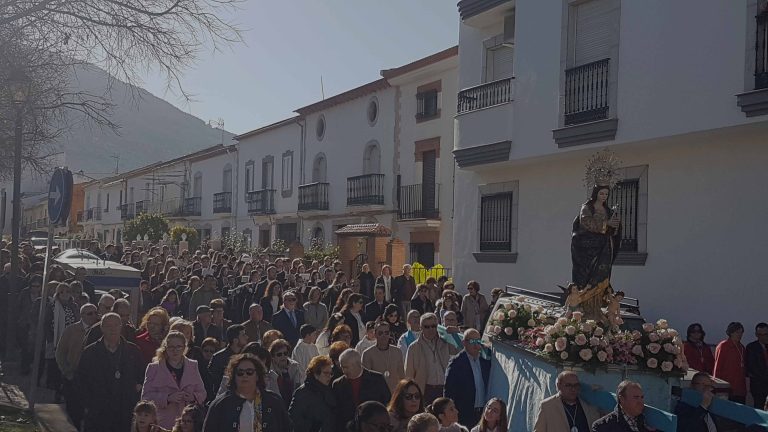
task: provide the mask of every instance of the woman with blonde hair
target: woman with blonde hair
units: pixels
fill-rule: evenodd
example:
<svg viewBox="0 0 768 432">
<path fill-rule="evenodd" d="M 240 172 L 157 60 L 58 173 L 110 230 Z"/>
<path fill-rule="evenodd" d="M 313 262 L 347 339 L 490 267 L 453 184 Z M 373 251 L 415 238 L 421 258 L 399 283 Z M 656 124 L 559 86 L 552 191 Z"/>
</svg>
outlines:
<svg viewBox="0 0 768 432">
<path fill-rule="evenodd" d="M 212 400 L 215 395 L 214 387 L 207 368 L 213 353 L 218 350 L 215 349 L 209 358 L 206 358 L 204 351 L 206 347 L 204 343 L 202 347 L 194 346 L 194 328 L 193 323 L 175 316 L 175 320 L 170 324 L 170 332 L 177 331 L 182 333 L 187 340 L 187 350 L 185 355 L 188 359 L 195 360 L 198 365 L 198 371 L 202 379 L 208 396 L 206 401 Z M 218 342 L 214 339 L 215 348 L 218 348 Z"/>
<path fill-rule="evenodd" d="M 181 415 L 184 407 L 189 404 L 196 404 L 201 405 L 205 402 L 207 394 L 203 381 L 198 370 L 197 361 L 183 357 L 187 348 L 187 339 L 180 331 L 172 331 L 165 337 L 152 362 L 148 365 L 142 390 L 142 399 L 154 401 L 158 408 L 158 425 L 169 430 L 174 424 L 175 419 Z"/>
</svg>

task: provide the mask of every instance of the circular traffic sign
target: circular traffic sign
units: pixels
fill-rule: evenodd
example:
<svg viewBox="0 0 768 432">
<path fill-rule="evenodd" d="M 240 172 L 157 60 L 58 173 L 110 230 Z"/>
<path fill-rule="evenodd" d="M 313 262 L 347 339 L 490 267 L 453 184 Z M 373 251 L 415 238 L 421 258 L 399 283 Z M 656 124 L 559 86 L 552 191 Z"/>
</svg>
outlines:
<svg viewBox="0 0 768 432">
<path fill-rule="evenodd" d="M 72 189 L 73 181 L 71 172 L 65 168 L 56 168 L 53 174 L 49 185 L 48 204 L 49 223 L 54 224 L 65 223 L 68 217 L 72 198 Z"/>
</svg>

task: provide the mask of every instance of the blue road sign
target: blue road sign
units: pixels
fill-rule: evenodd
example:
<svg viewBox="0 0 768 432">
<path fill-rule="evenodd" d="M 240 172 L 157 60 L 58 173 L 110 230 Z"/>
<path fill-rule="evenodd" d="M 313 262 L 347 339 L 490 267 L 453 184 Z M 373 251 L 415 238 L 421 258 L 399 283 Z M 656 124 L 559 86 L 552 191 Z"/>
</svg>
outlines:
<svg viewBox="0 0 768 432">
<path fill-rule="evenodd" d="M 68 217 L 72 196 L 72 192 L 73 180 L 71 172 L 65 168 L 56 168 L 52 176 L 49 187 L 48 202 L 48 210 L 49 220 L 51 224 L 58 224 L 66 222 Z"/>
</svg>

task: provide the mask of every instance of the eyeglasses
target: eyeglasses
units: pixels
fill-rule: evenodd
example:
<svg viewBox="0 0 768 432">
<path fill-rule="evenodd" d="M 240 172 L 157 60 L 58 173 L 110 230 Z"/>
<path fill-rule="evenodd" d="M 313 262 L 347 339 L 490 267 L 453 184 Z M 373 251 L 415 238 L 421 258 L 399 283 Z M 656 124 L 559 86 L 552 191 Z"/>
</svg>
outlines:
<svg viewBox="0 0 768 432">
<path fill-rule="evenodd" d="M 482 345 L 482 339 L 469 339 L 467 342 L 470 344 L 475 345 Z"/>
<path fill-rule="evenodd" d="M 581 384 L 577 382 L 578 383 L 563 383 L 563 387 L 571 389 L 579 389 L 581 385 Z"/>
<path fill-rule="evenodd" d="M 369 422 L 363 422 L 366 424 L 373 427 L 374 428 L 379 432 L 391 432 L 393 429 L 391 425 L 387 423 L 385 424 L 377 424 Z"/>
<path fill-rule="evenodd" d="M 277 352 L 273 354 L 273 357 L 279 358 L 288 356 L 288 355 L 287 351 L 283 351 L 281 352 Z"/>
<path fill-rule="evenodd" d="M 422 328 L 425 329 L 433 329 L 437 328 L 437 327 L 436 323 L 435 325 L 423 325 Z"/>
<path fill-rule="evenodd" d="M 249 368 L 245 369 L 236 369 L 236 374 L 239 378 L 245 375 L 249 376 L 253 376 L 255 373 L 255 369 L 253 368 Z"/>
<path fill-rule="evenodd" d="M 405 393 L 403 396 L 404 399 L 408 401 L 419 400 L 421 400 L 421 395 L 418 393 Z"/>
</svg>

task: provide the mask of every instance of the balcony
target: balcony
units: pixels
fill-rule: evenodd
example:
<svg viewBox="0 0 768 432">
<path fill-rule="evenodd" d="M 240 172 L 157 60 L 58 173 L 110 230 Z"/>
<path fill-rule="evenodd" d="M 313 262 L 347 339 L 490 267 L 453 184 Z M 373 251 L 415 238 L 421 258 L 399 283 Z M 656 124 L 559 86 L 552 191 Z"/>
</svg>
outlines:
<svg viewBox="0 0 768 432">
<path fill-rule="evenodd" d="M 610 59 L 607 58 L 565 70 L 565 113 L 564 124 L 567 126 L 607 119 L 609 112 L 609 100 L 608 96 Z"/>
<path fill-rule="evenodd" d="M 487 108 L 511 102 L 513 91 L 513 77 L 510 77 L 465 89 L 459 92 L 457 106 L 457 114 L 461 114 Z"/>
<path fill-rule="evenodd" d="M 274 214 L 275 212 L 274 202 L 275 190 L 273 189 L 261 189 L 263 190 L 252 191 L 248 192 L 247 198 L 248 206 L 248 214 Z"/>
<path fill-rule="evenodd" d="M 384 174 L 367 174 L 362 176 L 349 177 L 347 180 L 347 206 L 368 205 L 384 205 Z"/>
<path fill-rule="evenodd" d="M 192 197 L 190 198 L 185 198 L 183 202 L 182 212 L 182 216 L 201 216 L 201 197 Z"/>
<path fill-rule="evenodd" d="M 86 210 L 86 220 L 89 221 L 95 220 L 96 221 L 100 221 L 101 219 L 101 208 L 95 207 Z"/>
<path fill-rule="evenodd" d="M 144 200 L 140 201 L 135 202 L 135 215 L 139 215 L 143 213 L 151 213 L 150 208 L 152 203 L 148 200 Z"/>
<path fill-rule="evenodd" d="M 405 220 L 439 219 L 439 202 L 440 184 L 418 184 L 403 186 L 400 187 L 399 196 L 398 220 Z"/>
<path fill-rule="evenodd" d="M 304 185 L 300 185 L 298 189 L 299 193 L 298 211 L 323 211 L 329 209 L 329 183 L 317 182 Z"/>
<path fill-rule="evenodd" d="M 737 95 L 737 104 L 745 114 L 748 117 L 762 116 L 768 114 L 768 10 L 759 12 L 755 17 L 756 21 L 756 34 L 754 44 L 755 52 L 754 89 Z"/>
<path fill-rule="evenodd" d="M 213 214 L 227 213 L 231 213 L 232 201 L 232 192 L 222 192 L 213 194 Z"/>
<path fill-rule="evenodd" d="M 135 216 L 135 205 L 132 203 L 128 203 L 120 205 L 121 219 L 124 220 L 129 220 L 134 218 Z"/>
</svg>

